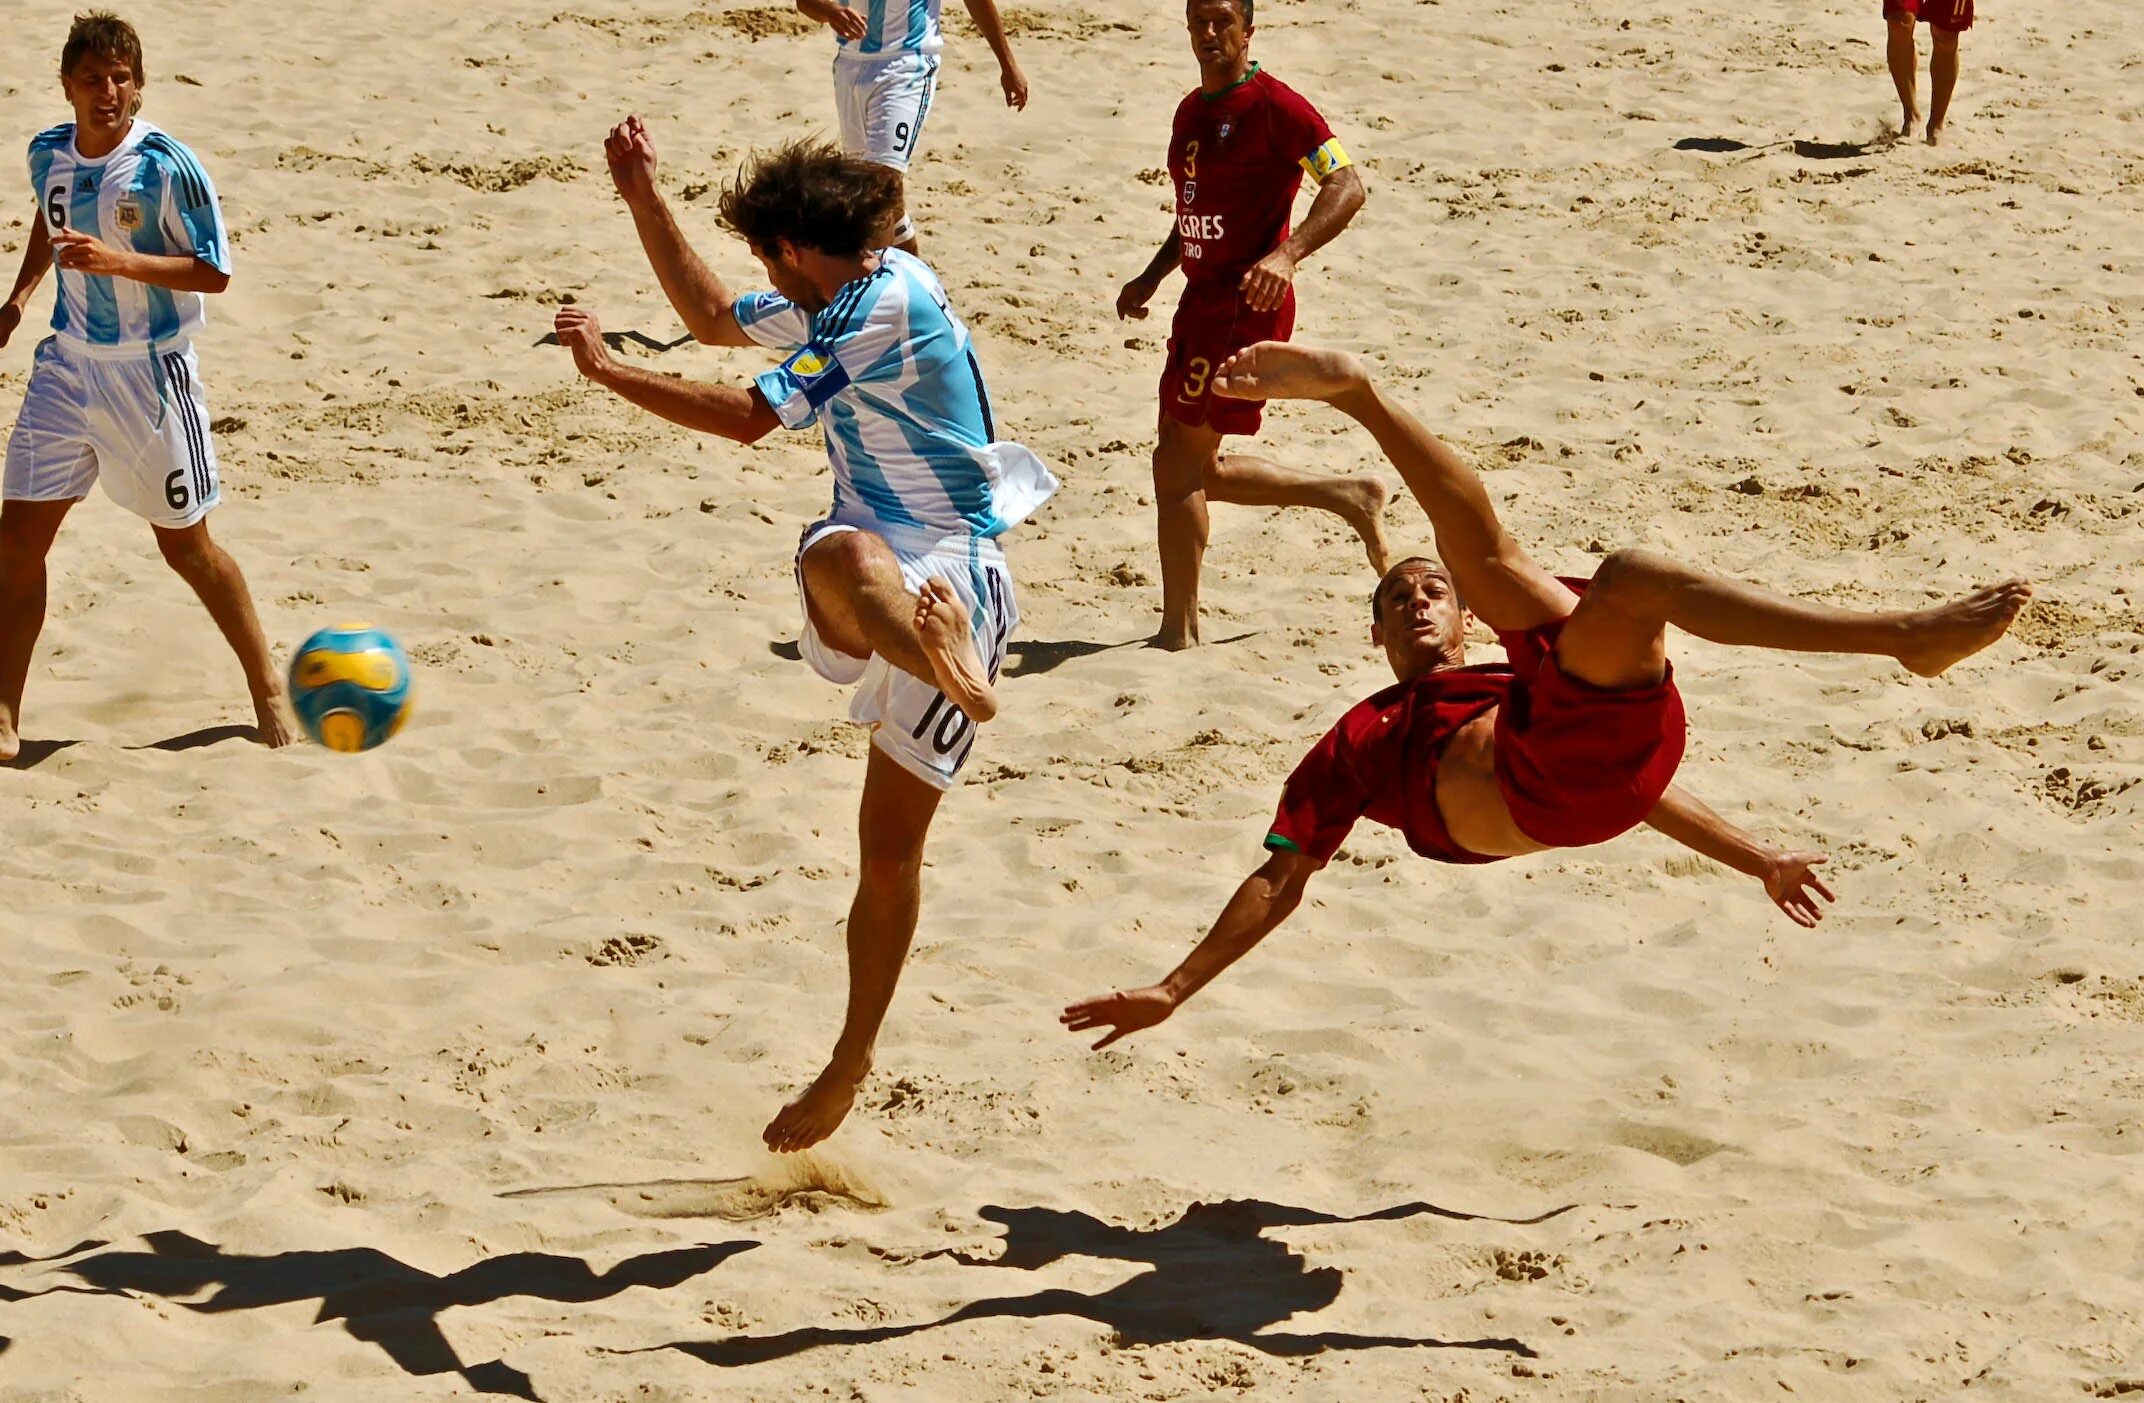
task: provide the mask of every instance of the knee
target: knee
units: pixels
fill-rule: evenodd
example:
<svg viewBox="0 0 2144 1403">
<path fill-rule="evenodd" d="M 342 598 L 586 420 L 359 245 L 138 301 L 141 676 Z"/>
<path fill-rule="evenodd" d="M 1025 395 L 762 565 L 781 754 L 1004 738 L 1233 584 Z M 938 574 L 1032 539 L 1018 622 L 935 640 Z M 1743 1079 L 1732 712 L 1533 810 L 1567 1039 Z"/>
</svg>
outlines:
<svg viewBox="0 0 2144 1403">
<path fill-rule="evenodd" d="M 190 581 L 204 575 L 212 569 L 215 548 L 205 532 L 196 530 L 178 531 L 159 531 L 155 535 L 162 557 L 174 571 Z"/>
<path fill-rule="evenodd" d="M 912 889 L 920 880 L 921 853 L 904 848 L 898 849 L 867 844 L 861 854 L 859 880 L 860 887 L 867 892 L 890 895 Z"/>
<path fill-rule="evenodd" d="M 882 538 L 865 531 L 842 531 L 823 539 L 807 552 L 804 562 L 807 577 L 840 581 L 852 581 L 863 577 L 888 564 L 896 565 L 890 549 Z"/>
<path fill-rule="evenodd" d="M 1954 61 L 1959 47 L 1959 34 L 1938 29 L 1933 32 L 1932 47 L 1935 56 Z"/>
<path fill-rule="evenodd" d="M 1204 489 L 1206 475 L 1204 465 L 1199 461 L 1171 451 L 1164 447 L 1157 447 L 1152 458 L 1152 473 L 1157 496 L 1163 500 L 1179 498 Z"/>
<path fill-rule="evenodd" d="M 1647 606 L 1657 603 L 1685 572 L 1666 557 L 1644 549 L 1626 549 L 1613 552 L 1602 561 L 1587 591 L 1587 598 L 1600 597 L 1603 601 L 1648 612 Z"/>
</svg>

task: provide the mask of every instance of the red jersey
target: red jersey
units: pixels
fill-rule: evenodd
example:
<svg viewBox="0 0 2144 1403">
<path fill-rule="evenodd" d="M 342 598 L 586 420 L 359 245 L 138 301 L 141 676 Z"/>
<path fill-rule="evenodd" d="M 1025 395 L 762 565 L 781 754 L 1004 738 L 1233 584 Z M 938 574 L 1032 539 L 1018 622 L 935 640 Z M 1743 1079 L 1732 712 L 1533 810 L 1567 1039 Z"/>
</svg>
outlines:
<svg viewBox="0 0 2144 1403">
<path fill-rule="evenodd" d="M 1400 830 L 1416 854 L 1458 864 L 1497 860 L 1458 846 L 1436 807 L 1436 776 L 1446 742 L 1463 726 L 1496 707 L 1494 763 L 1498 786 L 1518 830 L 1549 847 L 1574 847 L 1603 842 L 1647 819 L 1666 790 L 1683 754 L 1686 718 L 1670 670 L 1658 684 L 1622 689 L 1598 688 L 1561 672 L 1553 653 L 1563 620 L 1523 632 L 1498 634 L 1510 661 L 1445 670 L 1382 690 L 1349 710 L 1297 767 L 1288 781 L 1265 846 L 1299 851 L 1321 863 L 1329 861 L 1358 820 L 1365 817 Z M 1585 581 L 1563 581 L 1580 594 Z"/>
<path fill-rule="evenodd" d="M 1322 864 L 1331 859 L 1361 817 L 1401 830 L 1413 850 L 1425 857 L 1459 863 L 1480 863 L 1495 860 L 1460 848 L 1446 830 L 1435 801 L 1436 773 L 1444 745 L 1461 727 L 1507 700 L 1516 675 L 1509 665 L 1489 664 L 1442 671 L 1386 688 L 1352 707 L 1301 761 L 1287 782 L 1265 846 L 1299 851 Z"/>
<path fill-rule="evenodd" d="M 1168 163 L 1174 189 L 1183 270 L 1191 291 L 1212 283 L 1234 288 L 1244 273 L 1288 237 L 1293 202 L 1306 169 L 1319 179 L 1350 163 L 1323 118 L 1300 94 L 1255 66 L 1243 81 L 1217 95 L 1194 89 L 1175 113 Z"/>
</svg>

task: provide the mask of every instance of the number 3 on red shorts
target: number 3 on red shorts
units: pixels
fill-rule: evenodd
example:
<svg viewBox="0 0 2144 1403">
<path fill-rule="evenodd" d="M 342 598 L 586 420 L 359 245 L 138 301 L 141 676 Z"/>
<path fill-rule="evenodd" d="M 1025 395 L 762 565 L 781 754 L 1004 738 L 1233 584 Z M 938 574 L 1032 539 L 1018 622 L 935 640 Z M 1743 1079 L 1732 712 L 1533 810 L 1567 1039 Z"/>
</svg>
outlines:
<svg viewBox="0 0 2144 1403">
<path fill-rule="evenodd" d="M 1211 362 L 1205 358 L 1195 357 L 1187 361 L 1179 397 L 1184 402 L 1194 401 L 1205 395 L 1212 368 Z"/>
</svg>

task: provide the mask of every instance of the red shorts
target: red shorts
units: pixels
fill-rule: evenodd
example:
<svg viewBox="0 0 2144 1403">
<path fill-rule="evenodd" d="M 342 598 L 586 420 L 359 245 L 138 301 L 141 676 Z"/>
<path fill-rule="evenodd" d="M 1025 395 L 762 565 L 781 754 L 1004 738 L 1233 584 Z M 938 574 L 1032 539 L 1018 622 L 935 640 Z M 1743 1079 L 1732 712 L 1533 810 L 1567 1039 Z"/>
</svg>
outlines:
<svg viewBox="0 0 2144 1403">
<path fill-rule="evenodd" d="M 1667 789 L 1683 755 L 1686 729 L 1684 709 L 1670 669 L 1658 685 L 1637 689 L 1602 689 L 1561 673 L 1552 648 L 1559 625 L 1527 634 L 1543 644 L 1531 677 L 1525 673 L 1529 662 L 1505 640 L 1520 679 L 1496 714 L 1494 757 L 1499 786 L 1517 828 L 1536 841 L 1558 848 L 1602 843 L 1645 821 Z"/>
<path fill-rule="evenodd" d="M 1186 290 L 1175 315 L 1158 392 L 1162 413 L 1189 425 L 1206 425 L 1221 434 L 1255 435 L 1262 421 L 1262 402 L 1221 398 L 1210 393 L 1211 376 L 1230 355 L 1260 341 L 1289 339 L 1293 327 L 1295 304 L 1292 288 L 1280 308 L 1266 313 L 1251 309 L 1231 281 Z"/>
<path fill-rule="evenodd" d="M 1955 33 L 1969 29 L 1973 21 L 1973 0 L 1883 0 L 1883 13 L 1887 20 L 1900 18 L 1917 19 L 1939 29 Z"/>
</svg>

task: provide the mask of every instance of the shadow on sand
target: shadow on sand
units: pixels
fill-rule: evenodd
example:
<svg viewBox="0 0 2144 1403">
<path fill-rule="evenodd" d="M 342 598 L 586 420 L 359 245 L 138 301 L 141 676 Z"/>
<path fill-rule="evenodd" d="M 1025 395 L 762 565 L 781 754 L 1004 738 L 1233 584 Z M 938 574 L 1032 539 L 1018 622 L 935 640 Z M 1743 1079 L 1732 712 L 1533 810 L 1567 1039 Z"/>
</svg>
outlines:
<svg viewBox="0 0 2144 1403">
<path fill-rule="evenodd" d="M 84 1283 L 24 1292 L 0 1286 L 0 1301 L 60 1293 L 162 1297 L 197 1313 L 212 1314 L 320 1300 L 315 1322 L 339 1320 L 351 1336 L 378 1345 L 408 1375 L 457 1374 L 476 1391 L 537 1401 L 530 1377 L 498 1360 L 464 1365 L 441 1331 L 437 1317 L 449 1307 L 482 1305 L 517 1295 L 577 1305 L 604 1300 L 632 1287 L 671 1288 L 759 1244 L 742 1240 L 643 1254 L 598 1273 L 580 1258 L 529 1252 L 503 1254 L 446 1275 L 434 1275 L 371 1248 L 286 1252 L 263 1257 L 234 1254 L 175 1230 L 145 1236 L 148 1251 L 101 1251 L 57 1268 Z M 0 1266 L 41 1260 L 0 1253 Z M 82 1243 L 62 1257 L 105 1245 Z M 211 1290 L 205 1300 L 188 1299 Z"/>
<path fill-rule="evenodd" d="M 1344 1275 L 1334 1267 L 1316 1267 L 1288 1244 L 1263 1236 L 1269 1228 L 1390 1221 L 1422 1216 L 1528 1225 L 1544 1222 L 1577 1208 L 1573 1204 L 1527 1219 L 1492 1218 L 1416 1202 L 1351 1217 L 1252 1200 L 1212 1204 L 1194 1204 L 1172 1224 L 1142 1229 L 1112 1225 L 1080 1211 L 986 1206 L 980 1216 L 1007 1228 L 1003 1252 L 991 1259 L 948 1248 L 924 1254 L 980 1268 L 1035 1271 L 1073 1255 L 1137 1263 L 1150 1269 L 1109 1290 L 1093 1293 L 1062 1289 L 979 1299 L 936 1321 L 863 1328 L 808 1327 L 775 1335 L 662 1345 L 712 1365 L 737 1366 L 770 1361 L 829 1346 L 873 1344 L 977 1319 L 1064 1316 L 1087 1319 L 1110 1330 L 1119 1342 L 1134 1345 L 1224 1339 L 1279 1357 L 1371 1348 L 1485 1349 L 1532 1359 L 1537 1351 L 1513 1337 L 1460 1340 L 1342 1332 L 1268 1333 L 1268 1326 L 1330 1306 L 1340 1295 Z"/>
</svg>

